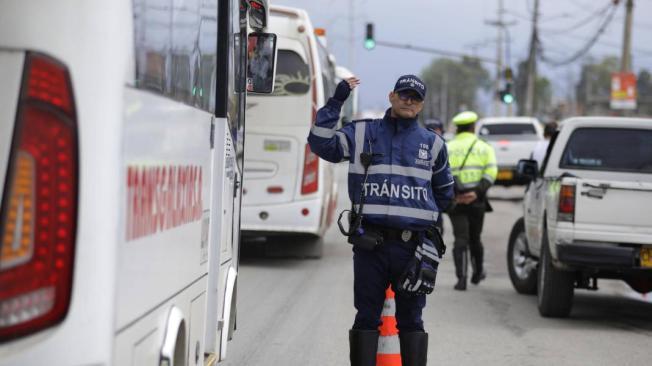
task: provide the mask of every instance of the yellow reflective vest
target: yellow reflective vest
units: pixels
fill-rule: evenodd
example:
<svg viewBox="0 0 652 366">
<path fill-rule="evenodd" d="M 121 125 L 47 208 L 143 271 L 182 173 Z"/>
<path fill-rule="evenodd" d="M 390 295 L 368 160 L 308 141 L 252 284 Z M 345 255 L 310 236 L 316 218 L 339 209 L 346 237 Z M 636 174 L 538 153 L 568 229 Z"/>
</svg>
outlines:
<svg viewBox="0 0 652 366">
<path fill-rule="evenodd" d="M 457 178 L 464 188 L 471 189 L 476 187 L 483 178 L 492 183 L 496 180 L 497 170 L 495 152 L 493 147 L 470 132 L 461 132 L 455 136 L 453 140 L 447 142 L 447 146 L 451 171 L 453 176 Z M 477 140 L 470 153 L 463 167 L 461 167 L 465 157 L 472 145 Z"/>
</svg>

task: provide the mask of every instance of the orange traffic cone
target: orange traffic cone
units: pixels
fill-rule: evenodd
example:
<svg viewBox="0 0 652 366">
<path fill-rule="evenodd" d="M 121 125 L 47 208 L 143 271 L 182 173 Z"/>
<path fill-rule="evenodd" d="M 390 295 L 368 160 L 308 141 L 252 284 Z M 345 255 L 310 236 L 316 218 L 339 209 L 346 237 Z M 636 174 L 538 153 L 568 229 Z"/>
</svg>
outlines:
<svg viewBox="0 0 652 366">
<path fill-rule="evenodd" d="M 386 291 L 386 297 L 381 318 L 382 324 L 379 328 L 380 334 L 378 343 L 377 360 L 377 366 L 401 366 L 400 345 L 396 324 L 395 311 L 396 309 L 394 295 L 390 285 Z"/>
</svg>

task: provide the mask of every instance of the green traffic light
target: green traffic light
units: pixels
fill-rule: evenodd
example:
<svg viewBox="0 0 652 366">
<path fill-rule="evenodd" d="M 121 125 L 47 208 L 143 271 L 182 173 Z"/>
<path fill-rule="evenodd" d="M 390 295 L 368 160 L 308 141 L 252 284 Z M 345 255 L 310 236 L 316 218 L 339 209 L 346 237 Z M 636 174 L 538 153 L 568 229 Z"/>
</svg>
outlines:
<svg viewBox="0 0 652 366">
<path fill-rule="evenodd" d="M 371 39 L 366 39 L 364 43 L 364 45 L 365 49 L 370 50 L 374 49 L 376 44 L 375 40 Z"/>
<path fill-rule="evenodd" d="M 514 100 L 514 96 L 511 94 L 504 94 L 502 97 L 502 101 L 507 104 L 511 104 Z"/>
</svg>

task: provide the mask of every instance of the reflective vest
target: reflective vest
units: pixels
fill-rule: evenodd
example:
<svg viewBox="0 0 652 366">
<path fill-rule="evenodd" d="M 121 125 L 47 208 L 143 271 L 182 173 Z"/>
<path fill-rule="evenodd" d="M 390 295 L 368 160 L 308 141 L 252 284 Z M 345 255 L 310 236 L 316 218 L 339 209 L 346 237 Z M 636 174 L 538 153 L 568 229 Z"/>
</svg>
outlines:
<svg viewBox="0 0 652 366">
<path fill-rule="evenodd" d="M 442 137 L 433 132 L 419 126 L 418 121 L 391 118 L 388 110 L 384 118 L 357 121 L 346 125 L 339 130 L 335 130 L 341 107 L 341 103 L 331 98 L 326 105 L 318 111 L 315 125 L 311 130 L 308 140 L 311 150 L 320 157 L 331 162 L 349 161 L 348 187 L 349 197 L 358 211 L 362 192 L 365 196 L 363 225 L 370 224 L 401 229 L 420 230 L 427 228 L 437 221 L 441 207 L 447 207 L 453 196 L 453 179 L 449 169 L 445 143 Z M 361 152 L 374 153 L 366 182 L 364 182 L 364 167 L 360 158 Z"/>
<path fill-rule="evenodd" d="M 493 147 L 470 132 L 463 132 L 456 135 L 455 138 L 447 143 L 450 165 L 452 173 L 460 182 L 464 188 L 470 189 L 475 188 L 482 179 L 485 179 L 492 183 L 496 180 L 497 168 L 495 154 Z M 463 167 L 461 166 L 472 144 L 477 141 L 469 154 Z"/>
</svg>

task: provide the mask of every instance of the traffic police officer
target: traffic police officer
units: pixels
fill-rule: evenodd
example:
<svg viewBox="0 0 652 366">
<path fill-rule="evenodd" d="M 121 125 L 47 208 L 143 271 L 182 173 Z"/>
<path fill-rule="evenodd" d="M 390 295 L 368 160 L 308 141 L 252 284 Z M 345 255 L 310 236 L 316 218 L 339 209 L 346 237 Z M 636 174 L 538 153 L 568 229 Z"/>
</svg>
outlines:
<svg viewBox="0 0 652 366">
<path fill-rule="evenodd" d="M 348 190 L 354 210 L 358 211 L 362 203 L 362 231 L 379 233 L 383 239 L 381 244 L 369 249 L 357 245 L 353 246 L 354 278 L 354 302 L 357 312 L 353 326 L 349 333 L 351 365 L 375 365 L 378 339 L 386 288 L 390 283 L 395 290 L 400 287 L 398 281 L 411 259 L 415 257 L 415 250 L 425 230 L 432 227 L 439 215 L 453 200 L 453 179 L 448 166 L 448 156 L 443 138 L 419 125 L 416 118 L 423 107 L 427 86 L 415 75 L 404 75 L 399 78 L 389 96 L 390 107 L 381 119 L 356 121 L 336 130 L 342 104 L 360 81 L 355 77 L 338 83 L 334 96 L 318 111 L 316 121 L 308 138 L 311 150 L 326 161 L 336 162 L 349 161 Z M 423 328 L 422 310 L 425 305 L 425 294 L 407 294 L 396 290 L 396 315 L 403 365 L 426 365 L 428 337 Z M 362 156 L 371 157 L 371 164 L 364 168 Z"/>
<path fill-rule="evenodd" d="M 467 111 L 458 114 L 452 119 L 457 128 L 457 132 L 455 138 L 447 143 L 448 147 L 450 166 L 455 180 L 455 205 L 448 211 L 451 221 L 455 238 L 453 253 L 456 270 L 457 282 L 454 288 L 458 290 L 466 290 L 467 282 L 467 251 L 470 250 L 473 272 L 470 283 L 477 284 L 486 277 L 483 267 L 484 251 L 481 239 L 481 234 L 485 212 L 492 210 L 486 197 L 487 191 L 496 179 L 497 171 L 495 153 L 492 146 L 477 137 L 474 133 L 475 123 L 478 119 L 477 113 Z"/>
</svg>

